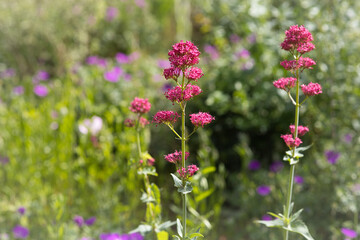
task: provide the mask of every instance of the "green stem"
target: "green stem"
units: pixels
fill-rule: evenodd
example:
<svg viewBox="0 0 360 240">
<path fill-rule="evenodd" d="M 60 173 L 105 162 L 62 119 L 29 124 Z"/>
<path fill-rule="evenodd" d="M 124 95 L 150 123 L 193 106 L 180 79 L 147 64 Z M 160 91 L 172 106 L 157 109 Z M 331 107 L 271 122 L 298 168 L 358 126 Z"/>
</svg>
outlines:
<svg viewBox="0 0 360 240">
<path fill-rule="evenodd" d="M 291 164 L 290 171 L 288 183 L 288 187 L 286 203 L 285 212 L 285 218 L 286 224 L 287 226 L 290 222 L 291 206 L 293 191 L 294 180 L 295 172 L 295 164 Z M 293 138 L 296 139 L 298 135 L 299 115 L 299 110 L 300 106 L 299 101 L 299 91 L 300 85 L 299 83 L 300 79 L 299 70 L 296 70 L 295 76 L 297 79 L 296 84 L 295 115 L 295 123 L 294 121 L 295 129 Z M 289 238 L 289 231 L 285 229 L 284 238 L 286 240 L 290 239 Z M 295 155 L 296 147 L 294 147 L 293 150 L 293 158 Z M 298 58 L 295 59 L 298 61 Z"/>
<path fill-rule="evenodd" d="M 185 109 L 186 105 L 185 103 L 182 107 L 182 111 L 181 122 L 182 120 L 181 129 L 181 134 L 182 154 L 182 160 L 181 167 L 184 168 L 186 167 L 185 161 L 186 151 L 186 145 L 185 126 Z M 187 216 L 186 207 L 186 195 L 184 194 L 182 194 L 183 206 L 183 239 L 185 239 L 186 235 L 186 220 Z M 184 182 L 183 184 L 185 184 Z"/>
<path fill-rule="evenodd" d="M 137 120 L 136 127 L 136 133 L 137 145 L 138 155 L 138 159 L 140 162 L 142 155 L 141 147 L 140 134 L 140 126 L 139 128 L 140 122 L 140 115 L 139 115 Z M 149 209 L 151 217 L 151 223 L 150 223 L 152 226 L 153 239 L 156 240 L 155 223 L 155 218 L 154 213 L 150 205 L 152 203 L 148 202 L 145 204 L 147 205 L 147 209 Z M 148 197 L 151 197 L 152 193 L 151 192 L 151 186 L 149 178 L 147 174 L 144 174 L 144 182 L 146 193 Z"/>
</svg>

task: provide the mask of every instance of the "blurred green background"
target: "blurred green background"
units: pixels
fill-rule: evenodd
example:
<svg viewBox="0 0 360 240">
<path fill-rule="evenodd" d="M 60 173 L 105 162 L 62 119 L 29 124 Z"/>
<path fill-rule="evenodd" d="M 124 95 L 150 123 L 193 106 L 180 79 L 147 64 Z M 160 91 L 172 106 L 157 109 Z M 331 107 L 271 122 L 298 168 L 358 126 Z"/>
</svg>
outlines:
<svg viewBox="0 0 360 240">
<path fill-rule="evenodd" d="M 292 1 L 270 0 L 81 0 L 0 0 L 0 187 L 0 233 L 11 234 L 12 228 L 18 223 L 30 229 L 29 239 L 79 239 L 80 235 L 97 239 L 101 232 L 116 232 L 125 233 L 137 227 L 144 217 L 145 205 L 139 201 L 142 185 L 135 166 L 135 131 L 124 126 L 124 120 L 132 115 L 128 107 L 134 97 L 148 98 L 152 104 L 149 120 L 158 110 L 174 108 L 162 95 L 169 83 L 161 76 L 171 45 L 180 40 L 192 40 L 202 52 L 200 63 L 205 75 L 198 83 L 204 92 L 189 104 L 189 112 L 207 111 L 216 117 L 216 121 L 196 134 L 189 142 L 191 161 L 197 163 L 202 170 L 194 179 L 194 193 L 190 196 L 189 226 L 201 225 L 206 240 L 281 239 L 278 230 L 269 230 L 253 222 L 268 212 L 282 212 L 289 166 L 279 163 L 286 148 L 280 137 L 293 121 L 293 107 L 285 95 L 272 86 L 272 81 L 288 75 L 278 63 L 290 56 L 279 48 L 286 29 L 295 24 L 304 25 L 312 32 L 316 48 L 310 55 L 317 63 L 313 70 L 304 71 L 301 78 L 305 82 L 319 82 L 323 88 L 323 94 L 309 99 L 301 110 L 300 124 L 309 126 L 310 132 L 303 140 L 305 145 L 313 144 L 300 163 L 295 173 L 304 180 L 295 185 L 295 209 L 305 208 L 303 217 L 315 239 L 343 240 L 340 229 L 344 227 L 360 231 L 358 210 L 360 205 L 359 155 L 360 104 L 360 2 L 355 0 L 314 0 Z M 156 166 L 159 176 L 151 179 L 161 188 L 164 220 L 175 220 L 180 210 L 180 201 L 168 174 L 174 170 L 163 160 L 163 155 L 178 149 L 179 144 L 165 127 L 151 124 L 143 134 L 143 141 L 156 161 Z M 98 218 L 95 224 L 80 231 L 72 220 L 75 215 Z M 81 131 L 84 120 L 99 116 L 102 124 L 92 134 Z M 115 83 L 107 80 L 106 74 L 115 67 L 121 68 L 122 73 Z M 269 185 L 272 191 L 268 196 L 260 196 L 256 190 L 260 185 Z M 249 169 L 249 164 L 256 159 L 262 166 L 256 170 Z M 16 212 L 21 205 L 27 209 L 22 217 Z"/>
</svg>

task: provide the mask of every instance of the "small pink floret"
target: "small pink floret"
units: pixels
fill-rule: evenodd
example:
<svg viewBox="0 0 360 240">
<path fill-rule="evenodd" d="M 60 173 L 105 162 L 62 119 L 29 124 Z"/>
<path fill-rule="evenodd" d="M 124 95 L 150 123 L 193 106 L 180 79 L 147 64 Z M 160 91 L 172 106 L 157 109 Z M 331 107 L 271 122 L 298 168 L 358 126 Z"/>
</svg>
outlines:
<svg viewBox="0 0 360 240">
<path fill-rule="evenodd" d="M 170 154 L 168 154 L 164 156 L 165 160 L 171 163 L 177 164 L 181 163 L 182 159 L 182 152 L 180 151 L 175 150 L 175 152 Z M 189 156 L 189 152 L 185 152 L 185 159 L 186 161 Z"/>
<path fill-rule="evenodd" d="M 169 68 L 164 69 L 163 74 L 165 78 L 165 79 L 169 80 L 167 79 L 172 79 L 176 80 L 179 76 L 181 72 L 181 68 L 171 67 Z"/>
<path fill-rule="evenodd" d="M 200 112 L 195 114 L 190 114 L 190 120 L 194 126 L 198 127 L 202 126 L 201 127 L 210 123 L 214 120 L 215 120 L 215 117 L 214 117 L 208 113 L 204 112 Z"/>
<path fill-rule="evenodd" d="M 186 170 L 186 168 L 181 168 L 177 170 L 177 171 L 181 177 L 181 178 L 185 179 L 189 179 L 188 178 L 193 176 L 199 169 L 196 165 L 189 165 Z"/>
<path fill-rule="evenodd" d="M 187 101 L 194 97 L 195 96 L 199 95 L 202 91 L 197 85 L 194 85 L 188 84 L 183 92 L 180 86 L 177 86 L 165 92 L 165 97 L 171 101 L 174 102 L 178 102 Z"/>
<path fill-rule="evenodd" d="M 309 133 L 309 128 L 304 126 L 300 126 L 302 125 L 298 126 L 298 136 L 302 136 L 306 134 L 308 131 Z M 289 127 L 292 134 L 294 134 L 295 130 L 295 125 L 290 125 L 290 127 Z"/>
<path fill-rule="evenodd" d="M 301 88 L 304 94 L 304 95 L 308 96 L 312 96 L 317 95 L 322 93 L 322 89 L 321 85 L 317 83 L 312 83 L 312 82 L 307 85 L 303 84 L 302 86 L 301 84 Z"/>
<path fill-rule="evenodd" d="M 294 60 L 285 60 L 280 63 L 285 69 L 286 70 L 290 70 L 302 69 L 300 70 L 308 69 L 312 69 L 312 66 L 317 64 L 316 63 L 313 59 L 306 57 L 300 57 L 298 61 Z"/>
<path fill-rule="evenodd" d="M 139 113 L 141 114 L 146 113 L 150 111 L 151 105 L 148 99 L 144 99 L 136 97 L 135 98 L 131 103 L 130 110 L 135 113 Z"/>
<path fill-rule="evenodd" d="M 190 79 L 188 80 L 192 80 L 196 81 L 202 77 L 204 75 L 201 69 L 196 67 L 192 67 L 188 69 L 187 69 L 185 74 L 186 78 Z"/>
<path fill-rule="evenodd" d="M 289 148 L 298 147 L 302 142 L 300 138 L 298 138 L 294 139 L 292 134 L 288 134 L 284 135 L 281 135 L 281 137 Z"/>
<path fill-rule="evenodd" d="M 283 42 L 281 44 L 281 48 L 287 51 L 293 52 L 295 50 L 302 54 L 308 52 L 312 51 L 316 47 L 311 43 L 313 40 L 312 34 L 303 26 L 293 25 L 294 26 L 290 26 L 289 30 L 285 31 L 285 38 Z"/>
<path fill-rule="evenodd" d="M 175 123 L 179 117 L 180 117 L 178 113 L 171 111 L 159 111 L 154 115 L 152 123 L 153 122 L 160 124 L 163 123 L 167 124 L 174 123 Z"/>
<path fill-rule="evenodd" d="M 198 49 L 192 42 L 188 41 L 184 42 L 182 40 L 178 43 L 174 44 L 168 54 L 169 58 L 169 60 L 172 66 L 181 68 L 183 69 L 196 64 L 199 62 L 199 57 L 200 53 Z"/>
<path fill-rule="evenodd" d="M 295 86 L 297 79 L 293 77 L 288 77 L 290 78 L 281 78 L 276 81 L 273 82 L 273 84 L 275 87 L 286 91 L 291 89 L 291 88 L 295 87 Z"/>
</svg>

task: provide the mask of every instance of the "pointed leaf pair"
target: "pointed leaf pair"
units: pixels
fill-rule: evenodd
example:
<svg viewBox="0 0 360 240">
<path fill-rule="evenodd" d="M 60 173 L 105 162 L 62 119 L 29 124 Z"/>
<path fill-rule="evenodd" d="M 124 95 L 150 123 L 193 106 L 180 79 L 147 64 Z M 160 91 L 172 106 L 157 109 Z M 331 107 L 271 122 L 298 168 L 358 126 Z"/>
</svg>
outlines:
<svg viewBox="0 0 360 240">
<path fill-rule="evenodd" d="M 171 173 L 171 175 L 174 181 L 174 186 L 178 188 L 178 192 L 183 193 L 181 194 L 186 194 L 192 192 L 193 188 L 191 185 L 191 182 L 187 181 L 185 182 L 185 186 L 183 186 L 183 183 L 181 179 L 180 179 L 175 175 Z"/>
</svg>

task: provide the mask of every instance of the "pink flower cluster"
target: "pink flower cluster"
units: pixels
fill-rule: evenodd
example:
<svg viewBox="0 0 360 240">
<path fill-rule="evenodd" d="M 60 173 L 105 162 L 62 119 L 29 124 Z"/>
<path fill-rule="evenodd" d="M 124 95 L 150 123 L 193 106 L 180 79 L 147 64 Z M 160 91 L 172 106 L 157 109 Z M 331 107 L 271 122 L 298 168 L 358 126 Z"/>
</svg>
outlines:
<svg viewBox="0 0 360 240">
<path fill-rule="evenodd" d="M 182 152 L 180 151 L 175 150 L 175 152 L 170 154 L 168 154 L 164 156 L 165 160 L 171 163 L 178 164 L 180 164 L 182 160 Z M 189 152 L 185 152 L 185 159 L 186 161 L 189 156 Z"/>
<path fill-rule="evenodd" d="M 131 103 L 130 110 L 135 113 L 139 113 L 142 114 L 146 113 L 150 111 L 151 105 L 148 99 L 144 99 L 136 97 L 135 98 Z"/>
<path fill-rule="evenodd" d="M 306 134 L 308 131 L 309 133 L 309 128 L 304 126 L 299 125 L 298 128 L 298 136 L 302 136 Z M 292 134 L 296 133 L 295 132 L 295 125 L 290 125 L 290 127 L 289 127 Z"/>
<path fill-rule="evenodd" d="M 190 120 L 195 127 L 203 127 L 203 126 L 208 124 L 215 120 L 215 117 L 214 117 L 208 113 L 204 112 L 200 112 L 195 114 L 190 114 Z"/>
<path fill-rule="evenodd" d="M 162 123 L 169 124 L 175 123 L 179 117 L 180 117 L 178 113 L 171 111 L 159 111 L 154 115 L 152 123 L 153 122 L 160 124 Z"/>
<path fill-rule="evenodd" d="M 287 60 L 283 61 L 280 63 L 285 69 L 286 70 L 293 71 L 298 69 L 302 70 L 307 69 L 312 69 L 312 66 L 317 64 L 316 63 L 313 59 L 306 57 L 300 57 L 298 61 L 294 60 Z"/>
<path fill-rule="evenodd" d="M 165 79 L 169 80 L 167 79 L 174 79 L 176 82 L 178 77 L 179 77 L 181 73 L 181 69 L 177 67 L 172 67 L 164 69 L 163 74 L 165 78 Z"/>
<path fill-rule="evenodd" d="M 185 180 L 189 179 L 188 178 L 193 176 L 199 169 L 196 165 L 189 165 L 186 170 L 186 168 L 181 168 L 176 171 L 179 173 L 180 177 L 184 179 Z"/>
<path fill-rule="evenodd" d="M 202 91 L 199 86 L 195 85 L 188 84 L 184 90 L 179 86 L 177 86 L 165 92 L 165 97 L 171 101 L 173 102 L 177 102 L 179 103 L 183 101 L 187 101 L 191 99 L 193 97 L 199 95 Z"/>
<path fill-rule="evenodd" d="M 285 135 L 281 135 L 281 137 L 289 148 L 291 149 L 295 147 L 298 147 L 302 142 L 300 138 L 298 138 L 298 137 L 294 139 L 293 135 L 291 134 L 287 134 Z"/>
<path fill-rule="evenodd" d="M 303 92 L 305 96 L 312 96 L 317 95 L 321 93 L 322 93 L 322 88 L 320 84 L 316 83 L 314 83 L 310 82 L 308 85 L 302 84 L 304 85 L 301 85 L 302 92 Z"/>
<path fill-rule="evenodd" d="M 200 53 L 198 49 L 192 42 L 188 41 L 185 42 L 181 41 L 180 42 L 173 45 L 171 50 L 168 52 L 169 60 L 170 61 L 172 66 L 177 67 L 184 69 L 188 67 L 193 65 L 198 64 L 200 58 L 199 57 Z"/>
<path fill-rule="evenodd" d="M 188 69 L 187 69 L 185 73 L 186 78 L 190 79 L 188 80 L 192 80 L 196 81 L 202 77 L 204 75 L 201 69 L 196 67 L 192 67 Z"/>
<path fill-rule="evenodd" d="M 290 29 L 285 32 L 285 39 L 281 44 L 281 48 L 287 51 L 294 52 L 296 49 L 299 53 L 303 54 L 311 51 L 316 48 L 315 47 L 313 43 L 311 43 L 313 40 L 312 34 L 303 26 L 294 25 L 289 28 Z"/>
<path fill-rule="evenodd" d="M 287 91 L 288 91 L 295 86 L 297 79 L 293 77 L 288 77 L 290 78 L 281 78 L 273 82 L 273 84 L 276 88 L 281 89 Z"/>
</svg>

